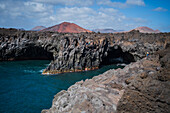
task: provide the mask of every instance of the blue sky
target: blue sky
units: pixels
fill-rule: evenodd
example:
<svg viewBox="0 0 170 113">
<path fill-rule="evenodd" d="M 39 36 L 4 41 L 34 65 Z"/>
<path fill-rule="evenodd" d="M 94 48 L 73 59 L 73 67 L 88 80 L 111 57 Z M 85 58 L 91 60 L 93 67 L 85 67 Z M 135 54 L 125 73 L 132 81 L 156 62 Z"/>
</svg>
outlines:
<svg viewBox="0 0 170 113">
<path fill-rule="evenodd" d="M 11 28 L 9 27 L 18 28 L 23 28 L 28 30 L 36 26 L 42 25 L 47 27 L 58 24 L 65 21 L 75 23 L 87 29 L 100 29 L 111 28 L 117 30 L 130 30 L 140 26 L 147 26 L 153 29 L 158 29 L 164 32 L 170 32 L 170 1 L 168 0 L 0 0 L 0 27 Z"/>
</svg>

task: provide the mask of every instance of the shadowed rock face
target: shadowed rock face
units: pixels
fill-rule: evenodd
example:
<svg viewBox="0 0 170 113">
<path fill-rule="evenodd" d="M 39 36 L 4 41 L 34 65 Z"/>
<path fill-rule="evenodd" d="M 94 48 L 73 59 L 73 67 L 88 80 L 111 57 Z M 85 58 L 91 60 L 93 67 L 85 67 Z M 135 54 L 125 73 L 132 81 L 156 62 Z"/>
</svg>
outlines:
<svg viewBox="0 0 170 113">
<path fill-rule="evenodd" d="M 107 38 L 105 39 L 98 38 L 98 39 L 78 38 L 70 38 L 66 37 L 62 39 L 61 40 L 59 44 L 58 53 L 58 54 L 55 53 L 54 59 L 57 59 L 53 61 L 52 61 L 48 67 L 44 70 L 43 74 L 53 74 L 65 72 L 73 72 L 85 70 L 89 70 L 98 69 L 100 66 L 105 65 L 116 63 L 124 62 L 128 63 L 134 61 L 135 61 L 133 56 L 132 54 L 123 52 L 119 45 L 109 45 L 109 42 Z M 124 58 L 125 55 L 127 55 L 127 58 Z"/>
<path fill-rule="evenodd" d="M 17 30 L 11 29 L 8 30 L 2 29 L 0 31 L 1 36 L 0 39 L 0 59 L 1 61 L 6 60 L 25 60 L 38 59 L 45 60 L 50 59 L 48 60 L 53 60 L 53 53 L 51 51 L 47 50 L 46 46 L 49 45 L 42 45 L 42 43 L 38 41 L 39 35 L 33 32 L 22 32 Z"/>
<path fill-rule="evenodd" d="M 100 68 L 100 66 L 105 65 L 116 63 L 129 63 L 140 59 L 144 57 L 146 52 L 149 51 L 151 55 L 153 52 L 163 48 L 165 44 L 169 41 L 170 33 L 150 34 L 145 34 L 134 31 L 127 33 L 106 34 L 88 33 L 79 33 L 79 34 L 47 32 L 36 32 L 20 31 L 13 29 L 0 29 L 0 60 L 12 60 L 35 59 L 48 59 L 52 60 L 50 64 L 43 72 L 43 74 L 54 74 L 66 72 L 73 72 L 87 70 L 91 70 Z"/>
</svg>

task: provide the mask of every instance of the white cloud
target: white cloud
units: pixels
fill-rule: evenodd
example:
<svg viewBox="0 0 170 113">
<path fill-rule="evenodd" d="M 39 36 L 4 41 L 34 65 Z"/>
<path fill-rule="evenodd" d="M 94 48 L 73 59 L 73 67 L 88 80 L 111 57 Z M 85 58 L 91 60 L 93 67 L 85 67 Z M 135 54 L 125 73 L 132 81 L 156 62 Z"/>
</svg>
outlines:
<svg viewBox="0 0 170 113">
<path fill-rule="evenodd" d="M 5 4 L 0 4 L 0 7 L 1 9 L 5 9 L 6 5 L 5 7 Z"/>
<path fill-rule="evenodd" d="M 133 22 L 140 23 L 147 23 L 148 21 L 142 18 L 135 18 L 131 20 L 135 21 Z"/>
<path fill-rule="evenodd" d="M 29 9 L 33 10 L 31 11 L 39 12 L 43 12 L 47 9 L 44 8 L 46 8 L 43 4 L 39 3 L 31 2 L 25 2 L 24 5 L 25 7 L 29 7 Z"/>
<path fill-rule="evenodd" d="M 113 13 L 114 12 L 115 13 L 119 11 L 117 9 L 109 8 L 100 8 L 99 11 L 106 13 Z"/>
<path fill-rule="evenodd" d="M 93 4 L 94 2 L 94 0 L 33 0 L 33 1 L 42 3 L 46 3 L 56 5 L 70 6 L 89 6 Z"/>
<path fill-rule="evenodd" d="M 54 14 L 53 10 L 53 6 L 51 5 L 46 5 L 42 3 L 32 2 L 19 1 L 19 0 L 14 1 L 8 0 L 3 0 L 5 1 L 0 1 L 0 4 L 5 4 L 0 6 L 0 16 L 1 14 L 0 22 L 1 28 L 2 26 L 22 28 L 23 27 L 27 29 L 30 29 L 30 26 L 33 27 L 37 25 L 41 25 L 43 23 L 38 20 L 40 20 L 44 18 L 49 17 Z"/>
<path fill-rule="evenodd" d="M 127 4 L 119 2 L 113 2 L 109 0 L 100 0 L 96 2 L 98 3 L 96 4 L 101 5 L 105 5 L 115 7 L 122 8 L 126 8 L 127 6 Z"/>
<path fill-rule="evenodd" d="M 168 10 L 161 7 L 159 7 L 152 10 L 154 11 L 163 12 L 167 11 Z"/>
<path fill-rule="evenodd" d="M 106 28 L 121 29 L 126 30 L 131 29 L 134 27 L 133 26 L 141 24 L 145 22 L 141 19 L 129 18 L 127 17 L 116 9 L 112 8 L 104 8 L 94 9 L 87 7 L 75 7 L 77 6 L 72 7 L 68 6 L 62 7 L 57 7 L 56 9 L 55 5 L 50 4 L 46 4 L 42 2 L 28 1 L 11 1 L 11 0 L 7 2 L 1 2 L 0 0 L 0 4 L 4 4 L 5 5 L 0 5 L 0 11 L 1 19 L 0 24 L 3 25 L 13 25 L 14 27 L 18 26 L 22 26 L 28 29 L 29 28 L 39 25 L 42 25 L 47 27 L 58 24 L 65 21 L 70 22 L 72 22 L 90 30 L 98 28 Z M 129 26 L 126 25 L 128 22 Z M 69 0 L 72 1 L 74 0 Z"/>
<path fill-rule="evenodd" d="M 125 3 L 119 2 L 113 2 L 110 0 L 100 0 L 96 2 L 98 3 L 97 4 L 101 5 L 105 5 L 115 7 L 122 8 L 126 8 L 132 5 L 143 6 L 145 6 L 145 4 L 143 0 L 126 0 L 126 2 Z"/>
<path fill-rule="evenodd" d="M 46 25 L 49 26 L 55 25 L 65 21 L 75 23 L 87 29 L 91 29 L 90 30 L 98 28 L 110 28 L 117 29 L 126 30 L 134 28 L 134 26 L 137 26 L 142 25 L 143 20 L 139 18 L 135 19 L 136 18 L 128 18 L 117 10 L 112 8 L 101 8 L 97 10 L 95 10 L 91 8 L 86 7 L 82 7 L 78 8 L 79 7 L 74 7 L 68 8 L 70 7 L 66 7 L 64 8 L 60 8 L 56 9 L 56 15 L 51 16 L 53 17 L 42 18 L 40 21 Z M 129 23 L 129 26 L 126 25 L 126 23 Z M 50 19 L 51 18 L 53 19 Z"/>
<path fill-rule="evenodd" d="M 23 10 L 22 13 L 26 15 L 24 16 L 27 16 L 31 18 L 37 18 L 49 16 L 52 14 L 53 14 L 53 7 L 50 5 L 45 5 L 41 3 L 31 2 L 24 2 Z M 25 9 L 27 10 L 24 10 Z"/>
<path fill-rule="evenodd" d="M 126 4 L 135 5 L 141 6 L 145 6 L 145 4 L 143 0 L 126 0 Z"/>
<path fill-rule="evenodd" d="M 6 16 L 8 16 L 10 18 L 14 18 L 20 16 L 22 16 L 22 18 L 36 18 L 48 16 L 51 14 L 53 14 L 53 7 L 50 5 L 45 5 L 41 3 L 32 2 L 28 2 L 14 1 L 7 1 L 9 2 L 4 2 L 3 8 L 1 5 L 0 4 L 0 9 L 1 7 L 4 9 L 2 10 L 1 11 L 1 15 Z"/>
</svg>

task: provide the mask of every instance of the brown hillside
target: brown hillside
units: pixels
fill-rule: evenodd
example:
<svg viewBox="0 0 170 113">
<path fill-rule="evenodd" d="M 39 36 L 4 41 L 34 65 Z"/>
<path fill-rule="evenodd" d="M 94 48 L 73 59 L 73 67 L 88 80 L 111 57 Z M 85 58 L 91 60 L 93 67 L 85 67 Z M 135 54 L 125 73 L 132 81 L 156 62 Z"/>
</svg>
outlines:
<svg viewBox="0 0 170 113">
<path fill-rule="evenodd" d="M 69 33 L 74 33 L 89 32 L 93 32 L 89 30 L 87 30 L 73 23 L 65 22 L 62 23 L 51 27 L 49 27 L 40 31 L 52 31 L 56 32 Z"/>
</svg>

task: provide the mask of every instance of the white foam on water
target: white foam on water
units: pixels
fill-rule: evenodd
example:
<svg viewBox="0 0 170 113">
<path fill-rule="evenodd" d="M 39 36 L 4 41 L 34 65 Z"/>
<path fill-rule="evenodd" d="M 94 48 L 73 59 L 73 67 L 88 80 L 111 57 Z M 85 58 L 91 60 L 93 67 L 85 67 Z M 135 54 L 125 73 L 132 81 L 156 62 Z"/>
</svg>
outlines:
<svg viewBox="0 0 170 113">
<path fill-rule="evenodd" d="M 128 65 L 124 63 L 121 63 L 117 64 L 117 66 L 124 66 Z"/>
<path fill-rule="evenodd" d="M 24 70 L 24 72 L 29 73 L 36 73 L 36 71 L 32 70 Z"/>
<path fill-rule="evenodd" d="M 50 65 L 51 64 L 45 64 L 46 67 Z"/>
<path fill-rule="evenodd" d="M 38 71 L 40 72 L 41 73 L 42 73 L 44 69 L 42 69 Z"/>
</svg>

